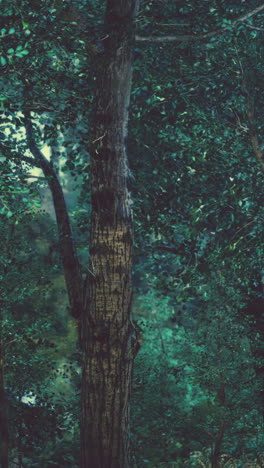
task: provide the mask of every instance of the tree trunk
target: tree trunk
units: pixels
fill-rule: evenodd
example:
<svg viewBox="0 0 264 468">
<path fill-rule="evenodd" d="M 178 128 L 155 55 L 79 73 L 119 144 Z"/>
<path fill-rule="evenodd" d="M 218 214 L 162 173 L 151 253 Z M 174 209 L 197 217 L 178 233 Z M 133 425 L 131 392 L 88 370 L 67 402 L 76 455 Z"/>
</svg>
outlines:
<svg viewBox="0 0 264 468">
<path fill-rule="evenodd" d="M 26 131 L 28 146 L 34 158 L 34 162 L 42 169 L 43 173 L 47 180 L 52 196 L 54 208 L 56 216 L 60 244 L 60 248 L 65 280 L 70 306 L 70 312 L 73 317 L 79 320 L 83 311 L 83 284 L 79 261 L 77 255 L 69 216 L 61 184 L 55 170 L 39 149 L 34 138 L 33 126 L 31 119 L 30 112 L 24 110 L 24 120 Z"/>
<path fill-rule="evenodd" d="M 211 464 L 212 468 L 221 468 L 220 459 L 221 452 L 223 439 L 224 435 L 224 428 L 223 424 L 217 436 L 217 437 L 215 441 L 214 448 L 211 457 Z"/>
<path fill-rule="evenodd" d="M 0 468 L 8 468 L 8 458 L 9 440 L 8 417 L 8 405 L 5 392 L 4 381 L 4 346 L 2 338 L 0 336 Z"/>
<path fill-rule="evenodd" d="M 85 299 L 82 333 L 84 356 L 82 391 L 81 437 L 81 468 L 130 468 L 129 430 L 129 405 L 132 370 L 137 342 L 134 328 L 131 323 L 131 307 L 132 289 L 131 280 L 132 258 L 132 219 L 131 204 L 127 188 L 127 179 L 128 171 L 125 145 L 132 74 L 132 53 L 134 34 L 134 22 L 138 4 L 137 0 L 108 0 L 105 24 L 104 52 L 98 54 L 95 61 L 96 87 L 94 102 L 91 157 L 92 161 L 92 221 L 90 247 L 90 274 Z"/>
</svg>

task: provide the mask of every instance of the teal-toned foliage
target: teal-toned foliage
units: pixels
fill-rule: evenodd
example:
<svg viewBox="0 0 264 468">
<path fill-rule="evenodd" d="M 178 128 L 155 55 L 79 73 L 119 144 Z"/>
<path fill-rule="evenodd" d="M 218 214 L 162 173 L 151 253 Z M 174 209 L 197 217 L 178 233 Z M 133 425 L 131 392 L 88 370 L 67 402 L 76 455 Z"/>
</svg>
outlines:
<svg viewBox="0 0 264 468">
<path fill-rule="evenodd" d="M 131 174 L 130 182 L 134 203 L 135 222 L 134 316 L 143 336 L 143 343 L 135 365 L 132 408 L 133 450 L 137 466 L 198 466 L 209 462 L 220 429 L 224 427 L 220 453 L 228 453 L 241 464 L 263 452 L 263 291 L 263 171 L 256 159 L 248 116 L 247 95 L 253 107 L 255 128 L 260 148 L 263 144 L 263 12 L 236 21 L 261 5 L 257 2 L 211 0 L 197 3 L 193 0 L 156 2 L 143 0 L 137 21 L 137 35 L 158 37 L 189 35 L 193 38 L 173 42 L 137 41 L 135 45 L 134 78 L 130 108 L 129 134 L 127 144 Z M 90 204 L 89 199 L 89 119 L 95 85 L 93 75 L 93 54 L 102 52 L 104 2 L 5 1 L 1 0 L 2 17 L 0 26 L 2 79 L 1 169 L 0 182 L 1 263 L 3 314 L 3 335 L 7 345 L 6 364 L 6 381 L 14 396 L 11 423 L 14 447 L 20 437 L 22 445 L 19 449 L 29 466 L 45 466 L 60 466 L 63 455 L 63 466 L 73 467 L 78 457 L 77 398 L 76 389 L 79 379 L 74 346 L 75 335 L 73 323 L 67 318 L 63 283 L 54 227 L 49 217 L 39 213 L 39 189 L 45 191 L 45 183 L 28 184 L 28 166 L 18 158 L 28 155 L 22 116 L 23 108 L 30 109 L 33 114 L 38 144 L 60 154 L 60 176 L 66 192 L 76 194 L 71 213 L 86 274 Z M 21 403 L 21 397 L 31 392 L 38 394 L 38 406 L 29 408 Z M 33 432 L 40 434 L 35 440 Z M 44 430 L 44 420 L 49 422 Z"/>
</svg>

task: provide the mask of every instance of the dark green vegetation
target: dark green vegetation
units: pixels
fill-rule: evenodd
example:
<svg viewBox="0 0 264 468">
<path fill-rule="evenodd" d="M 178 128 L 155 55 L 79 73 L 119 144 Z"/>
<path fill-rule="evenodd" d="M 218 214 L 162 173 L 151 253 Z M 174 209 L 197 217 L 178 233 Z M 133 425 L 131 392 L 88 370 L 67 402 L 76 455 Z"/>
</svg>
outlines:
<svg viewBox="0 0 264 468">
<path fill-rule="evenodd" d="M 129 189 L 132 195 L 134 216 L 134 288 L 133 319 L 143 342 L 135 360 L 131 404 L 131 433 L 132 461 L 122 452 L 123 465 L 98 461 L 93 468 L 190 467 L 262 467 L 264 454 L 263 422 L 264 406 L 264 349 L 263 345 L 264 301 L 263 258 L 264 188 L 263 65 L 264 5 L 259 1 L 223 0 L 142 1 L 137 17 L 135 43 L 128 19 L 119 29 L 122 10 L 129 1 L 63 1 L 1 0 L 1 11 L 1 153 L 0 172 L 1 306 L 0 407 L 1 467 L 87 467 L 86 455 L 81 457 L 79 427 L 82 354 L 77 344 L 79 327 L 83 349 L 101 354 L 99 384 L 105 368 L 103 340 L 102 329 L 84 327 L 76 306 L 83 291 L 103 302 L 109 292 L 94 290 L 96 247 L 111 241 L 111 216 L 122 211 L 119 205 L 114 211 L 113 176 L 107 188 L 105 182 L 111 171 L 109 161 L 117 161 L 115 144 L 123 143 L 124 135 L 119 127 L 106 144 L 104 129 L 113 129 L 122 99 L 111 102 L 111 113 L 107 105 L 107 76 L 111 76 L 110 95 L 114 89 L 112 70 L 116 70 L 120 42 L 134 49 L 134 67 L 126 144 L 129 164 Z M 56 174 L 65 194 L 81 266 L 72 279 L 68 267 L 68 217 L 58 235 L 48 186 L 54 187 Z M 46 172 L 33 154 L 42 147 L 51 154 L 51 164 Z M 108 239 L 96 239 L 96 220 L 107 225 Z M 117 356 L 125 342 L 113 341 L 112 353 Z M 120 14 L 105 18 L 105 3 Z M 33 155 L 44 172 L 32 172 Z M 96 430 L 91 423 L 88 429 L 88 444 Z M 124 246 L 131 241 L 122 224 Z M 121 80 L 118 84 L 123 99 L 127 90 Z M 126 188 L 123 182 L 117 191 L 125 198 Z M 100 184 L 104 184 L 104 190 L 98 195 Z M 93 189 L 93 204 L 89 201 Z M 114 326 L 104 333 L 114 332 Z"/>
</svg>

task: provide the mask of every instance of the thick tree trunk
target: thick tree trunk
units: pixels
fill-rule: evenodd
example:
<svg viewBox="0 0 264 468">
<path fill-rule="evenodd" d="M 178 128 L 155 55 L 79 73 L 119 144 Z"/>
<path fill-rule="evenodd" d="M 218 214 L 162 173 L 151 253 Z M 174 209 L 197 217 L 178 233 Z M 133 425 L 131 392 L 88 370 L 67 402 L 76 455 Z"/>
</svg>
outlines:
<svg viewBox="0 0 264 468">
<path fill-rule="evenodd" d="M 8 418 L 8 405 L 6 397 L 5 389 L 4 384 L 4 346 L 2 340 L 0 336 L 0 468 L 8 468 L 8 463 L 9 441 Z"/>
<path fill-rule="evenodd" d="M 91 157 L 92 157 L 92 220 L 88 290 L 86 296 L 82 330 L 83 334 L 84 362 L 82 391 L 81 440 L 81 468 L 130 468 L 129 429 L 129 405 L 132 370 L 136 346 L 136 338 L 134 328 L 131 323 L 131 305 L 132 289 L 131 280 L 132 258 L 132 220 L 131 205 L 127 188 L 128 169 L 125 143 L 127 130 L 128 110 L 131 86 L 132 70 L 132 52 L 134 33 L 134 23 L 138 0 L 108 0 L 105 24 L 104 52 L 98 54 L 95 65 L 96 79 L 96 88 L 94 104 Z"/>
</svg>

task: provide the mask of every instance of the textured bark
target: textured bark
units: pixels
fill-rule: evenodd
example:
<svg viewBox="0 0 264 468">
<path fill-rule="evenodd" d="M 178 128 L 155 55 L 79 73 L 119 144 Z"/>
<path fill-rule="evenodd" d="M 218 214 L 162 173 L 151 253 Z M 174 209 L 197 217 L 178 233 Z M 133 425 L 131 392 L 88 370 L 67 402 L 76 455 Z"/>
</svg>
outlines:
<svg viewBox="0 0 264 468">
<path fill-rule="evenodd" d="M 2 339 L 0 337 L 0 468 L 8 468 L 8 461 L 9 441 L 8 418 L 8 405 L 6 396 L 5 392 L 4 381 L 4 347 Z"/>
<path fill-rule="evenodd" d="M 138 4 L 137 0 L 108 0 L 105 24 L 104 52 L 97 56 L 95 65 L 96 83 L 93 118 L 91 155 L 92 159 L 92 219 L 88 289 L 85 293 L 85 306 L 82 331 L 83 335 L 84 362 L 82 390 L 81 441 L 81 468 L 130 468 L 129 430 L 129 405 L 132 371 L 137 341 L 134 328 L 130 321 L 132 289 L 131 280 L 132 258 L 132 220 L 131 205 L 127 188 L 127 158 L 125 146 L 132 73 L 132 51 L 134 36 L 134 22 Z"/>
<path fill-rule="evenodd" d="M 29 111 L 24 112 L 28 144 L 36 164 L 41 167 L 51 190 L 57 219 L 63 263 L 68 293 L 73 316 L 82 317 L 81 330 L 81 340 L 84 353 L 84 360 L 81 405 L 81 468 L 130 468 L 129 427 L 129 406 L 131 382 L 134 357 L 138 348 L 136 333 L 131 321 L 131 309 L 132 287 L 131 280 L 132 258 L 132 218 L 131 205 L 127 188 L 127 178 L 128 174 L 126 148 L 127 125 L 132 73 L 132 52 L 134 41 L 135 18 L 139 0 L 109 0 L 107 6 L 103 44 L 95 60 L 96 89 L 94 101 L 91 154 L 92 164 L 92 222 L 88 286 L 84 292 L 84 305 L 82 301 L 82 281 L 77 257 L 75 251 L 68 214 L 60 184 L 55 172 L 36 145 Z"/>
</svg>

